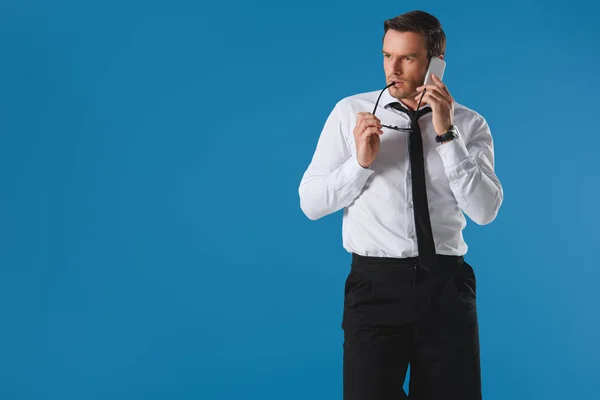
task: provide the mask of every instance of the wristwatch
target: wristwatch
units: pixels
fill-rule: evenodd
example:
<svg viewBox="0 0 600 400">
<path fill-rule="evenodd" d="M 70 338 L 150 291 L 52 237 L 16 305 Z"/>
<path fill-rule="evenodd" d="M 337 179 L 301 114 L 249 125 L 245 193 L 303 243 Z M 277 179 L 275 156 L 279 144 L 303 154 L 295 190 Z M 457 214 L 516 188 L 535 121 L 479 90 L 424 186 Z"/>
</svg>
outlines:
<svg viewBox="0 0 600 400">
<path fill-rule="evenodd" d="M 441 143 L 456 139 L 459 137 L 459 132 L 458 128 L 454 125 L 451 125 L 449 131 L 441 135 L 437 135 L 435 140 L 437 141 L 435 142 Z"/>
</svg>

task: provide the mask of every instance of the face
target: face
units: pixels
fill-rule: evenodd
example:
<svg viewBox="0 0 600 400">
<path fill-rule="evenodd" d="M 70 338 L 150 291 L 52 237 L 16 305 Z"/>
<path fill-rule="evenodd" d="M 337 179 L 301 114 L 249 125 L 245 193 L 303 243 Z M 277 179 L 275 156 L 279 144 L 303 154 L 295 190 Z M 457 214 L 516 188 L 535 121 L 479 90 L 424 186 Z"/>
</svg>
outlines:
<svg viewBox="0 0 600 400">
<path fill-rule="evenodd" d="M 425 46 L 425 39 L 421 34 L 410 32 L 399 32 L 391 29 L 386 32 L 383 43 L 384 68 L 387 84 L 389 84 L 393 81 L 397 81 L 396 85 L 390 87 L 389 91 L 392 96 L 409 104 L 415 103 L 414 98 L 416 95 L 416 88 L 423 84 L 429 61 L 427 55 L 427 50 Z"/>
</svg>

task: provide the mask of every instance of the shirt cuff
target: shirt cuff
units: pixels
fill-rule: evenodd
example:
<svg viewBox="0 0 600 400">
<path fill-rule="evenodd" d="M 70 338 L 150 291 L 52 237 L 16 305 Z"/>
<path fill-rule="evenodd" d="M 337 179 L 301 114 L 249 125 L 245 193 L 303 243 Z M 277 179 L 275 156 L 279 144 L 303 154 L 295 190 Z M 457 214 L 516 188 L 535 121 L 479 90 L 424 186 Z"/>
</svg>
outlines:
<svg viewBox="0 0 600 400">
<path fill-rule="evenodd" d="M 441 157 L 446 170 L 451 170 L 464 161 L 469 158 L 468 150 L 461 134 L 459 137 L 444 144 L 441 144 L 436 148 Z"/>
</svg>

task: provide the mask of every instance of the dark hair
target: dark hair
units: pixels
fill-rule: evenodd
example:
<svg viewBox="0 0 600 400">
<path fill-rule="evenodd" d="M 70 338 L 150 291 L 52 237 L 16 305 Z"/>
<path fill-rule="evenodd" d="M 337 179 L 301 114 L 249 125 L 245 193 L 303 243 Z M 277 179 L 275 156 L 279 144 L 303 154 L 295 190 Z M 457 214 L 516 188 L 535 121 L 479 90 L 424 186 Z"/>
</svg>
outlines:
<svg viewBox="0 0 600 400">
<path fill-rule="evenodd" d="M 389 29 L 401 32 L 412 32 L 422 34 L 425 40 L 425 45 L 428 52 L 428 58 L 435 56 L 444 55 L 446 48 L 446 36 L 438 19 L 434 16 L 423 11 L 415 10 L 403 14 L 391 19 L 384 21 L 384 37 Z"/>
</svg>

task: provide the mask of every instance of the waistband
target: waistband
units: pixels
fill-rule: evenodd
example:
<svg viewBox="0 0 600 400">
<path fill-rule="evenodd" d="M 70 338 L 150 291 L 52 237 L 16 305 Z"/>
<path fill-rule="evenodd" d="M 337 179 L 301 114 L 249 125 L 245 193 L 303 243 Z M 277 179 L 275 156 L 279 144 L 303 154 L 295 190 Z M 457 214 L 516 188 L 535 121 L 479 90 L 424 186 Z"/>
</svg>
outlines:
<svg viewBox="0 0 600 400">
<path fill-rule="evenodd" d="M 367 267 L 372 266 L 417 266 L 419 262 L 419 257 L 411 257 L 401 258 L 387 257 L 365 256 L 354 253 L 352 253 L 352 265 L 357 266 L 363 266 Z M 464 261 L 464 256 L 444 255 L 437 254 L 437 259 L 439 265 L 461 265 Z"/>
</svg>

